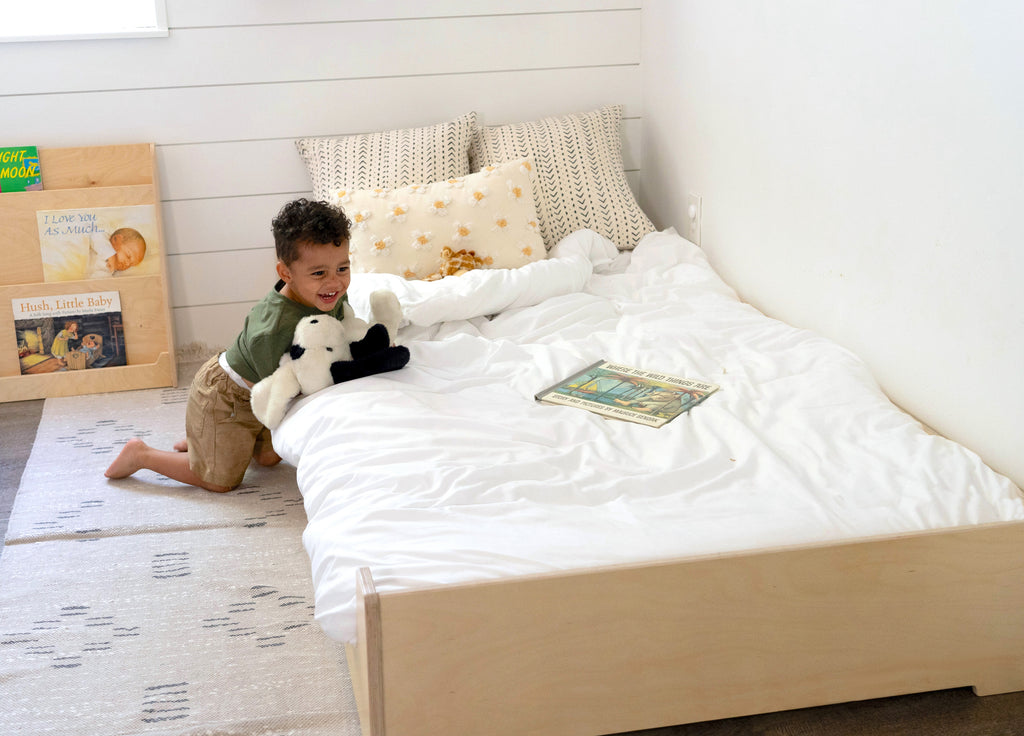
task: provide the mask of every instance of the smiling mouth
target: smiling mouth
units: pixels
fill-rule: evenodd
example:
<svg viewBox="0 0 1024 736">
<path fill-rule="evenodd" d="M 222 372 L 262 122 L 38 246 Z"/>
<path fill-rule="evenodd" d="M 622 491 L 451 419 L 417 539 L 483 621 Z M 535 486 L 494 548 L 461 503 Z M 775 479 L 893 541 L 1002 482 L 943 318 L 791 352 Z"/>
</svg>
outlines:
<svg viewBox="0 0 1024 736">
<path fill-rule="evenodd" d="M 331 292 L 319 294 L 319 298 L 323 301 L 327 302 L 332 301 L 337 297 L 339 292 L 335 291 Z"/>
</svg>

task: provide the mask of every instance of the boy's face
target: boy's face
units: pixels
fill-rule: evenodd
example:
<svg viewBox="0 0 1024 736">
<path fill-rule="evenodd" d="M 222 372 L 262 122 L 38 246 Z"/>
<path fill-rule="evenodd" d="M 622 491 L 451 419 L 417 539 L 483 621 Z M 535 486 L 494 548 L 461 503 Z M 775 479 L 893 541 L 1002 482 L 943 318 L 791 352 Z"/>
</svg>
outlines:
<svg viewBox="0 0 1024 736">
<path fill-rule="evenodd" d="M 299 246 L 299 257 L 289 265 L 278 262 L 277 271 L 280 278 L 286 282 L 281 294 L 301 304 L 326 312 L 331 311 L 346 292 L 351 279 L 348 241 L 339 246 L 328 244 L 304 244 Z"/>
</svg>

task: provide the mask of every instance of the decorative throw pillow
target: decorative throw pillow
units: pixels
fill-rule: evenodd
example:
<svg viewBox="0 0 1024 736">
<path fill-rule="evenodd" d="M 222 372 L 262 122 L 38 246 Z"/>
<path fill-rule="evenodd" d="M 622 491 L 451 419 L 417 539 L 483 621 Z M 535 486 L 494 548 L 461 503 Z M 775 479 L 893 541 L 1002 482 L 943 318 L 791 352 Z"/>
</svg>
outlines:
<svg viewBox="0 0 1024 736">
<path fill-rule="evenodd" d="M 423 185 L 415 185 L 394 189 L 382 188 L 335 191 L 330 201 L 341 206 L 353 222 L 350 250 L 353 272 L 388 273 L 419 280 L 437 274 L 442 266 L 442 251 L 446 246 L 453 252 L 466 251 L 480 268 L 516 268 L 546 256 L 532 194 L 532 163 L 527 160 L 518 160 L 484 168 L 478 173 Z"/>
<path fill-rule="evenodd" d="M 544 242 L 549 249 L 567 235 L 579 229 L 589 228 L 610 239 L 621 249 L 632 249 L 643 235 L 655 230 L 653 223 L 640 208 L 630 188 L 623 169 L 620 132 L 622 105 L 615 105 L 588 112 L 500 126 L 477 127 L 470 149 L 470 164 L 475 169 L 498 162 L 527 157 L 534 162 L 536 169 L 534 193 Z"/>
<path fill-rule="evenodd" d="M 326 201 L 332 191 L 341 188 L 395 188 L 415 183 L 434 181 L 466 175 L 471 171 L 468 161 L 468 148 L 476 123 L 476 112 L 471 112 L 454 120 L 427 127 L 384 131 L 368 134 L 334 137 L 301 138 L 294 142 L 308 170 L 312 182 L 314 199 Z"/>
</svg>

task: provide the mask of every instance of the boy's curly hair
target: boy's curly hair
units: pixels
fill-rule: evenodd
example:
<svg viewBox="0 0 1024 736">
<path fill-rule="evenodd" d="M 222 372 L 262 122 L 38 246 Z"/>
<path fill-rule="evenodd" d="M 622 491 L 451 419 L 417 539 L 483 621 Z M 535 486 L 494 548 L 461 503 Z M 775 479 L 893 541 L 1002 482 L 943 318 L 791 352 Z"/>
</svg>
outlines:
<svg viewBox="0 0 1024 736">
<path fill-rule="evenodd" d="M 313 201 L 302 198 L 286 204 L 272 222 L 277 257 L 284 265 L 289 265 L 299 257 L 299 246 L 306 244 L 332 244 L 338 248 L 349 241 L 351 223 L 342 209 L 320 201 Z"/>
</svg>

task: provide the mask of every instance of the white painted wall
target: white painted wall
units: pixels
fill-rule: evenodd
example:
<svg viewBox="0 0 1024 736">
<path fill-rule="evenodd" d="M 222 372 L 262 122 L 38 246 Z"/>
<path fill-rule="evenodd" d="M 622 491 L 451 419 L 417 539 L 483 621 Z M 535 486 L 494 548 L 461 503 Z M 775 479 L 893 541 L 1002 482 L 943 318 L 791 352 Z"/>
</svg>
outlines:
<svg viewBox="0 0 1024 736">
<path fill-rule="evenodd" d="M 643 13 L 644 143 L 641 203 L 659 226 L 684 227 L 686 193 L 697 192 L 703 196 L 702 245 L 717 270 L 750 302 L 768 314 L 830 336 L 865 358 L 893 400 L 944 434 L 977 451 L 991 466 L 1024 484 L 1024 141 L 1024 6 L 1015 0 L 818 2 L 814 0 L 645 0 Z"/>
<path fill-rule="evenodd" d="M 1013 209 L 1024 193 L 1021 9 L 1011 0 L 968 3 L 753 1 L 641 0 L 367 0 L 284 2 L 269 0 L 167 0 L 169 38 L 0 44 L 0 145 L 74 146 L 146 141 L 157 143 L 177 344 L 223 345 L 232 339 L 247 309 L 271 285 L 273 256 L 268 223 L 281 204 L 311 189 L 292 139 L 432 124 L 476 109 L 483 123 L 500 123 L 625 103 L 625 162 L 635 189 L 643 166 L 642 203 L 659 225 L 682 226 L 686 192 L 704 196 L 703 244 L 715 265 L 746 299 L 773 315 L 830 335 L 867 358 L 892 398 L 938 429 L 980 452 L 988 462 L 1024 483 L 1024 453 L 1020 452 L 1024 410 L 1022 316 L 1016 297 L 1024 278 L 1024 218 Z"/>
<path fill-rule="evenodd" d="M 313 135 L 339 135 L 436 123 L 476 110 L 483 125 L 593 109 L 608 104 L 625 104 L 624 157 L 635 189 L 641 148 L 640 0 L 436 0 L 428 4 L 417 0 L 306 0 L 296 3 L 273 0 L 167 0 L 168 38 L 0 44 L 0 145 L 79 146 L 143 141 L 156 143 L 169 265 L 176 344 L 222 346 L 233 339 L 248 308 L 272 286 L 274 255 L 269 223 L 284 201 L 310 194 L 310 182 L 292 140 Z"/>
</svg>

